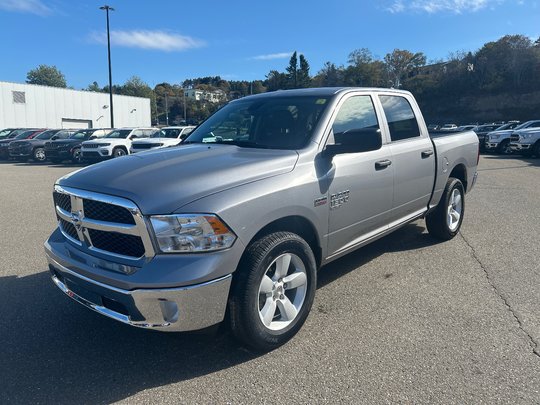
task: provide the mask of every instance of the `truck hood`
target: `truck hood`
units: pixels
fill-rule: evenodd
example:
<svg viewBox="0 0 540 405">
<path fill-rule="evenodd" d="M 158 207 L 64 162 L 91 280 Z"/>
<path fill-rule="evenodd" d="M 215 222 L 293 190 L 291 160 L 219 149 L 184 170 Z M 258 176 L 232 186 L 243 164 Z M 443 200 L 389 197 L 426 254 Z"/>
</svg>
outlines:
<svg viewBox="0 0 540 405">
<path fill-rule="evenodd" d="M 247 183 L 289 172 L 294 169 L 298 156 L 295 150 L 273 150 L 246 148 L 230 145 L 193 144 L 175 148 L 161 149 L 140 154 L 130 155 L 89 166 L 65 176 L 58 181 L 59 185 L 127 198 L 136 203 L 145 215 L 172 213 L 186 204 L 206 196 Z"/>
</svg>

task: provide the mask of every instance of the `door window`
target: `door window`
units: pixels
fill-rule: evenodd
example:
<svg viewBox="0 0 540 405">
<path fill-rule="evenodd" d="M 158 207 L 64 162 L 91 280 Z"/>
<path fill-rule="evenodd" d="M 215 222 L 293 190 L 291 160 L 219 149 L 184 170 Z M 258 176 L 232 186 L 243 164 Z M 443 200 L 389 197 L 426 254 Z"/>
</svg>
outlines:
<svg viewBox="0 0 540 405">
<path fill-rule="evenodd" d="M 379 125 L 373 103 L 370 96 L 353 96 L 346 100 L 341 107 L 334 121 L 333 126 L 334 139 L 336 143 L 340 143 L 340 139 L 346 131 L 365 129 L 379 129 Z"/>
<path fill-rule="evenodd" d="M 392 141 L 397 141 L 421 136 L 417 120 L 411 107 L 406 98 L 399 96 L 378 96 L 381 102 L 386 116 Z"/>
</svg>

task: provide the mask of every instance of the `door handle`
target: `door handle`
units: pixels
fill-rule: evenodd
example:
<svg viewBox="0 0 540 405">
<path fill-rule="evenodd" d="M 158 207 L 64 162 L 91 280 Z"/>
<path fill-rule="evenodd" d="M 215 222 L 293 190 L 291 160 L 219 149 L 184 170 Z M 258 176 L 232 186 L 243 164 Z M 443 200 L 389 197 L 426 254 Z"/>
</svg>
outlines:
<svg viewBox="0 0 540 405">
<path fill-rule="evenodd" d="M 421 155 L 423 159 L 430 157 L 432 154 L 433 156 L 434 151 L 430 149 L 431 150 L 426 150 L 421 152 Z"/>
<path fill-rule="evenodd" d="M 387 160 L 377 161 L 375 164 L 375 169 L 377 170 L 381 170 L 391 165 L 392 163 L 390 160 L 386 159 Z"/>
</svg>

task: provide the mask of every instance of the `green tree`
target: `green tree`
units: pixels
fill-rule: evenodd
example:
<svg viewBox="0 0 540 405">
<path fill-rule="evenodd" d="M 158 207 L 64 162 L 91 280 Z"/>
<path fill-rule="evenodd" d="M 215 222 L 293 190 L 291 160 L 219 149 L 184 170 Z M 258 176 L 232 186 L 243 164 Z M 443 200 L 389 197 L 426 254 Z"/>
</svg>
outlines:
<svg viewBox="0 0 540 405">
<path fill-rule="evenodd" d="M 103 91 L 100 87 L 98 83 L 95 80 L 92 84 L 88 85 L 87 89 L 85 90 L 89 91 L 96 92 L 101 92 Z"/>
<path fill-rule="evenodd" d="M 389 79 L 394 87 L 398 88 L 402 86 L 402 81 L 415 69 L 426 64 L 426 57 L 422 52 L 414 53 L 407 50 L 394 49 L 393 52 L 389 53 L 383 58 L 386 65 L 389 76 Z"/>
<path fill-rule="evenodd" d="M 299 68 L 297 72 L 297 88 L 306 88 L 310 87 L 311 82 L 310 71 L 309 73 L 310 68 L 309 64 L 303 54 L 299 54 Z"/>
<path fill-rule="evenodd" d="M 36 68 L 31 70 L 27 73 L 27 78 L 26 82 L 30 84 L 44 85 L 47 86 L 65 88 L 67 87 L 67 83 L 64 74 L 59 71 L 56 66 L 40 65 Z"/>
<path fill-rule="evenodd" d="M 288 75 L 272 69 L 266 77 L 266 81 L 264 83 L 266 87 L 267 91 L 274 91 L 282 89 L 286 89 L 288 84 Z"/>
<path fill-rule="evenodd" d="M 292 55 L 290 59 L 289 64 L 286 69 L 287 75 L 287 88 L 292 89 L 297 88 L 298 80 L 298 63 L 297 52 L 295 51 Z"/>
<path fill-rule="evenodd" d="M 343 68 L 339 68 L 333 63 L 327 61 L 322 68 L 313 79 L 313 84 L 318 87 L 334 87 L 343 85 Z"/>
</svg>

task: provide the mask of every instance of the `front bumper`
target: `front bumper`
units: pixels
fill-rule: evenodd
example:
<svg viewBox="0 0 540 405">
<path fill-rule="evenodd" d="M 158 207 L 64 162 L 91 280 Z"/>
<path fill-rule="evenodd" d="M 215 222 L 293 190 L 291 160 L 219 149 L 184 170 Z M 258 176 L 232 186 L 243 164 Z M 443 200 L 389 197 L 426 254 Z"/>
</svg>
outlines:
<svg viewBox="0 0 540 405">
<path fill-rule="evenodd" d="M 54 260 L 51 256 L 47 255 L 52 279 L 56 286 L 72 299 L 88 308 L 108 317 L 129 325 L 144 328 L 166 331 L 188 331 L 202 329 L 221 322 L 224 317 L 227 299 L 232 277 L 232 274 L 204 283 L 185 287 L 166 289 L 142 289 L 130 291 L 109 286 L 75 273 Z"/>
<path fill-rule="evenodd" d="M 53 159 L 57 159 L 61 158 L 66 160 L 71 158 L 72 157 L 71 153 L 69 149 L 45 149 L 45 154 L 47 158 Z"/>
<path fill-rule="evenodd" d="M 85 159 L 96 160 L 107 159 L 112 157 L 112 149 L 109 147 L 101 147 L 103 148 L 81 149 L 82 157 Z"/>
<path fill-rule="evenodd" d="M 499 143 L 491 142 L 486 142 L 485 144 L 485 148 L 486 150 L 490 150 L 497 149 L 499 145 Z"/>
<path fill-rule="evenodd" d="M 511 143 L 510 146 L 511 150 L 516 151 L 527 151 L 531 149 L 532 144 L 515 143 Z"/>
</svg>

